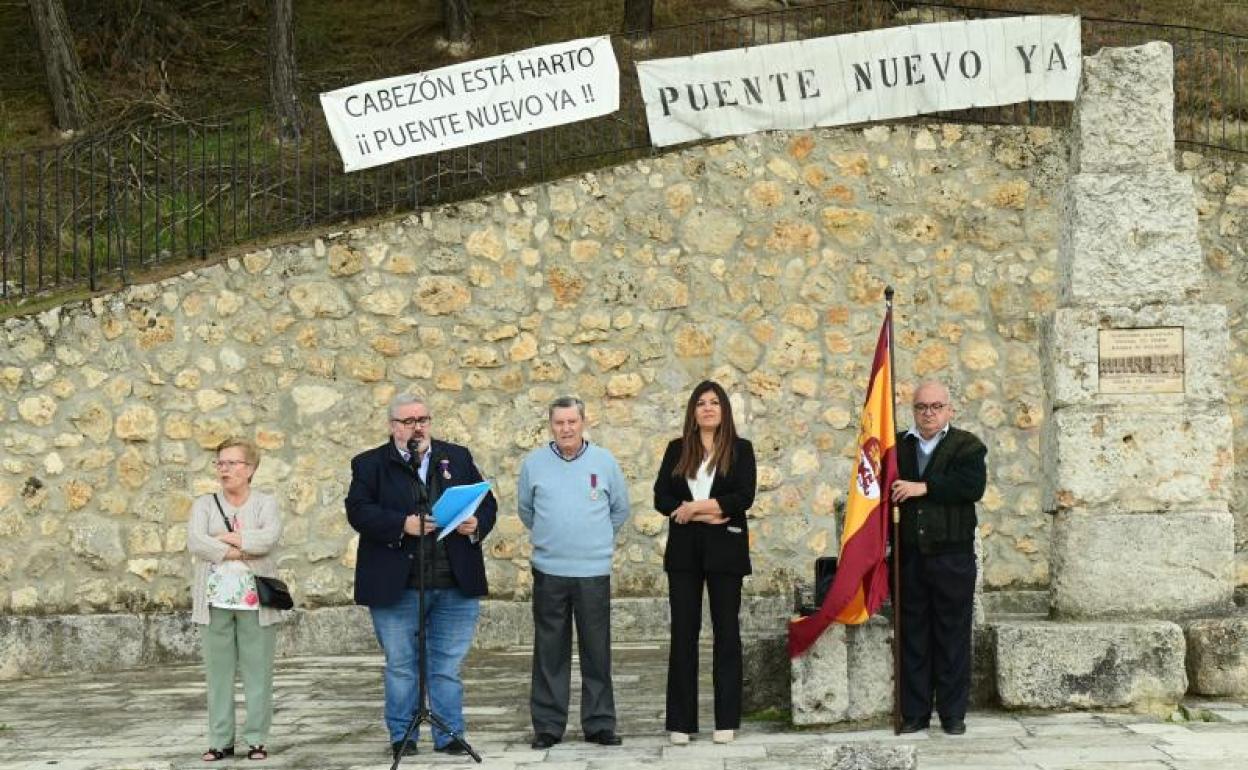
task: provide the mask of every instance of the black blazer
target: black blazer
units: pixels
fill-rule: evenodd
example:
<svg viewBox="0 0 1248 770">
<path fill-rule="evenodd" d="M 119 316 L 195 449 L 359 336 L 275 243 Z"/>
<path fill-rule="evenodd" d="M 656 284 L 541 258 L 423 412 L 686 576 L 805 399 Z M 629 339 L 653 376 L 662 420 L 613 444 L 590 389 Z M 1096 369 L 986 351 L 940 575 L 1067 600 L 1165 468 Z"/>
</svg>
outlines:
<svg viewBox="0 0 1248 770">
<path fill-rule="evenodd" d="M 749 575 L 752 570 L 749 555 L 749 537 L 746 511 L 753 505 L 756 489 L 756 463 L 752 443 L 739 437 L 735 442 L 731 467 L 727 476 L 716 471 L 709 496 L 717 500 L 728 522 L 722 526 L 695 522 L 681 525 L 669 520 L 669 534 L 664 557 L 664 570 L 669 571 L 697 571 Z M 686 478 L 671 475 L 680 457 L 683 439 L 677 438 L 669 443 L 654 485 L 654 506 L 659 512 L 669 516 L 683 502 L 693 500 Z"/>
<path fill-rule="evenodd" d="M 398 602 L 406 586 L 419 539 L 402 532 L 405 517 L 415 512 L 417 472 L 402 456 L 392 441 L 352 458 L 352 479 L 345 503 L 349 523 L 360 534 L 356 561 L 355 602 L 369 606 L 386 606 Z M 444 539 L 452 573 L 461 591 L 470 596 L 484 596 L 488 591 L 481 544 L 496 522 L 497 503 L 491 491 L 483 500 L 475 513 L 478 520 L 476 541 L 454 532 Z M 445 488 L 482 481 L 468 448 L 434 439 L 431 443 L 428 477 L 430 499 L 435 502 Z M 441 460 L 447 460 L 448 481 L 442 474 Z"/>
</svg>

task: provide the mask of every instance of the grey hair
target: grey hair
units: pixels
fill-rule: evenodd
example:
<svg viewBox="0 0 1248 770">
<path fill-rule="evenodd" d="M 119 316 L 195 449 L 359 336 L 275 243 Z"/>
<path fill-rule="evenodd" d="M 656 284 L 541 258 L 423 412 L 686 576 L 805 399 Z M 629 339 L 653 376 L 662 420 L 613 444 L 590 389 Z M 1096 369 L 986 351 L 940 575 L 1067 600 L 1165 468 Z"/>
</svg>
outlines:
<svg viewBox="0 0 1248 770">
<path fill-rule="evenodd" d="M 413 404 L 427 405 L 426 401 L 422 397 L 409 393 L 401 393 L 396 395 L 390 400 L 387 413 L 389 419 L 395 418 L 398 410 L 402 407 Z"/>
<path fill-rule="evenodd" d="M 553 414 L 556 409 L 575 407 L 583 421 L 585 418 L 585 405 L 583 401 L 576 396 L 566 395 L 555 399 L 550 405 L 548 411 L 548 420 L 553 420 Z"/>
<path fill-rule="evenodd" d="M 914 394 L 926 387 L 933 387 L 938 388 L 943 392 L 947 403 L 952 405 L 954 398 L 950 388 L 942 381 L 935 379 L 928 379 L 920 382 L 914 389 Z"/>
</svg>

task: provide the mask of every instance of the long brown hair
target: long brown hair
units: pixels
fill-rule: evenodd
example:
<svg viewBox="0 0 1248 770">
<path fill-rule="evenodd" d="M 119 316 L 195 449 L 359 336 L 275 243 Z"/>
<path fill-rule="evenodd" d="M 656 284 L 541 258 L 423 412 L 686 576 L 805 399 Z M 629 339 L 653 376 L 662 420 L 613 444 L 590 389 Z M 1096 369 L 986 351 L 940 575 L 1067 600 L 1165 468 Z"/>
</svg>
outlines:
<svg viewBox="0 0 1248 770">
<path fill-rule="evenodd" d="M 673 470 L 673 476 L 689 478 L 695 476 L 704 459 L 705 454 L 696 417 L 696 405 L 701 396 L 712 391 L 719 400 L 721 411 L 721 421 L 715 433 L 710 463 L 717 475 L 726 475 L 729 471 L 733 457 L 733 448 L 737 435 L 733 418 L 731 404 L 725 391 L 718 383 L 706 379 L 695 387 L 688 400 L 682 435 L 683 440 L 680 457 Z"/>
</svg>

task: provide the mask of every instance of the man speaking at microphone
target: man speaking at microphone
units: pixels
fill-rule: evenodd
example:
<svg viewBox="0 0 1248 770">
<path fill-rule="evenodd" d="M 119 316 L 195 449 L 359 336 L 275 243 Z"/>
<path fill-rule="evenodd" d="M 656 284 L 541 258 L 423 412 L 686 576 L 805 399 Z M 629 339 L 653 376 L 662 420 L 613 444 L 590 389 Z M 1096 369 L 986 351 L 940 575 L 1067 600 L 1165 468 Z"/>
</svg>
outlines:
<svg viewBox="0 0 1248 770">
<path fill-rule="evenodd" d="M 376 635 L 384 653 L 384 715 L 393 754 L 413 752 L 418 735 L 413 733 L 405 750 L 401 740 L 418 706 L 420 668 L 418 634 L 421 618 L 425 624 L 431 711 L 455 732 L 464 735 L 460 665 L 472 642 L 479 613 L 479 598 L 488 593 L 481 542 L 495 524 L 497 503 L 492 493 L 487 494 L 475 512 L 442 540 L 431 515 L 432 507 L 446 488 L 483 481 L 468 448 L 431 438 L 432 419 L 428 406 L 421 397 L 405 394 L 394 397 L 388 408 L 389 441 L 352 459 L 352 479 L 345 503 L 349 523 L 359 534 L 356 563 L 355 601 L 369 608 Z M 435 751 L 461 755 L 466 749 L 436 727 L 433 731 Z M 423 571 L 425 603 L 422 608 L 418 591 Z"/>
</svg>

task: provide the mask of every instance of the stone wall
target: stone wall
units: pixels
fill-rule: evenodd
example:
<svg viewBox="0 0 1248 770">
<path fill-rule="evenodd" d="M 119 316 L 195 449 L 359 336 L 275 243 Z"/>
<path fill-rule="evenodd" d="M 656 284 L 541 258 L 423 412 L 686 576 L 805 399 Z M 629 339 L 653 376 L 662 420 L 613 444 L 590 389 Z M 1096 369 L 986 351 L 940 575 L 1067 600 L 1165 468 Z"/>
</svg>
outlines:
<svg viewBox="0 0 1248 770">
<path fill-rule="evenodd" d="M 615 585 L 621 595 L 661 594 L 664 523 L 650 508 L 650 488 L 664 442 L 678 430 L 687 390 L 702 377 L 715 377 L 731 391 L 740 427 L 759 452 L 760 492 L 753 514 L 754 593 L 785 592 L 794 575 L 806 576 L 814 556 L 834 551 L 870 355 L 882 315 L 883 285 L 897 287 L 897 367 L 903 385 L 919 377 L 941 377 L 953 383 L 961 424 L 985 436 L 990 446 L 990 483 L 981 508 L 986 588 L 1038 587 L 1048 583 L 1048 522 L 1039 498 L 1039 424 L 1044 418 L 1037 335 L 1040 316 L 1055 306 L 1056 200 L 1067 169 L 1064 135 L 1048 130 L 932 125 L 758 135 L 681 151 L 570 179 L 250 254 L 170 279 L 4 323 L 0 364 L 0 610 L 15 614 L 164 609 L 188 605 L 184 526 L 192 496 L 214 488 L 209 448 L 230 433 L 253 437 L 265 453 L 256 485 L 277 492 L 287 522 L 280 565 L 306 607 L 350 603 L 354 541 L 342 510 L 351 455 L 384 440 L 386 401 L 400 388 L 428 395 L 439 437 L 468 444 L 500 494 L 503 516 L 487 543 L 489 575 L 495 597 L 524 597 L 528 591 L 528 540 L 514 513 L 514 479 L 523 453 L 545 440 L 544 407 L 553 396 L 576 392 L 589 402 L 591 437 L 616 453 L 630 481 L 634 513 L 617 551 Z M 1180 168 L 1196 180 L 1211 301 L 1228 304 L 1232 338 L 1231 395 L 1239 459 L 1233 503 L 1241 552 L 1248 540 L 1248 340 L 1247 301 L 1248 168 L 1183 153 Z"/>
</svg>

